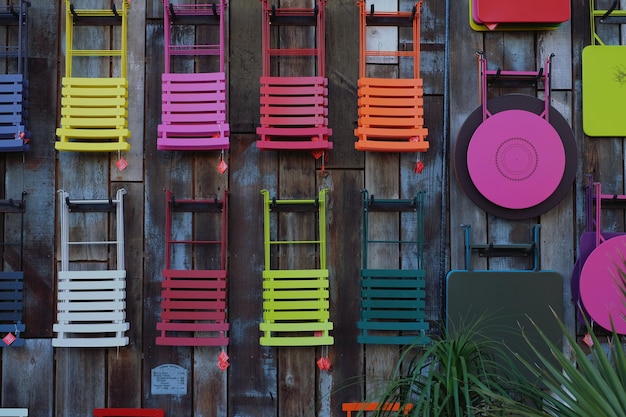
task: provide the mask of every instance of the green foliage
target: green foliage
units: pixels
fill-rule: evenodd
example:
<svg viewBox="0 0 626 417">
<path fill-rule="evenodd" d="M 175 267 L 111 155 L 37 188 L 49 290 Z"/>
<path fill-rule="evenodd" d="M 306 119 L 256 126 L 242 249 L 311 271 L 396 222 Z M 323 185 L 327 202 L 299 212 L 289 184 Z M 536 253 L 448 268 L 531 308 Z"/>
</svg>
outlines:
<svg viewBox="0 0 626 417">
<path fill-rule="evenodd" d="M 549 347 L 551 354 L 556 360 L 556 364 L 549 362 L 545 356 L 538 354 L 536 347 L 526 339 L 537 356 L 537 363 L 524 362 L 524 366 L 543 380 L 550 391 L 539 390 L 531 385 L 519 385 L 519 389 L 534 397 L 543 406 L 535 409 L 516 404 L 508 405 L 517 411 L 517 415 L 533 417 L 537 416 L 580 417 L 596 416 L 609 417 L 626 417 L 626 356 L 622 339 L 613 329 L 605 350 L 588 322 L 587 327 L 593 346 L 589 355 L 578 345 L 576 338 L 569 333 L 563 323 L 558 321 L 572 355 L 572 359 L 564 354 L 560 346 L 554 346 L 535 324 L 542 338 L 542 343 Z M 624 265 L 618 269 L 619 275 L 616 279 L 626 301 L 626 260 Z"/>
<path fill-rule="evenodd" d="M 376 401 L 381 404 L 396 403 L 412 405 L 409 416 L 430 417 L 468 417 L 482 415 L 488 409 L 502 409 L 503 400 L 514 401 L 509 395 L 507 387 L 513 365 L 502 344 L 486 337 L 478 329 L 485 323 L 481 320 L 477 320 L 474 324 L 454 332 L 450 332 L 427 347 L 411 346 L 403 351 L 392 378 L 385 391 Z M 381 409 L 372 414 L 377 417 L 405 415 L 403 410 L 393 411 Z"/>
<path fill-rule="evenodd" d="M 544 383 L 547 389 L 539 389 L 531 384 L 520 382 L 516 388 L 528 397 L 533 397 L 541 407 L 532 407 L 503 399 L 507 409 L 514 415 L 534 417 L 558 416 L 563 417 L 587 417 L 591 416 L 614 417 L 626 417 L 626 357 L 619 335 L 614 332 L 607 350 L 603 349 L 597 336 L 591 331 L 589 332 L 594 344 L 591 354 L 587 355 L 576 342 L 576 338 L 569 333 L 563 323 L 559 322 L 573 356 L 574 362 L 562 351 L 561 347 L 555 345 L 539 330 L 543 341 L 549 348 L 555 362 L 540 354 L 532 344 L 533 350 L 537 356 L 537 363 L 522 361 L 526 367 Z"/>
<path fill-rule="evenodd" d="M 535 357 L 531 360 L 514 353 L 516 360 L 511 360 L 511 351 L 497 341 L 484 337 L 477 329 L 484 324 L 484 320 L 476 320 L 473 325 L 446 335 L 426 348 L 413 346 L 405 350 L 384 393 L 374 400 L 381 404 L 398 403 L 412 407 L 408 415 L 413 417 L 463 417 L 498 416 L 553 417 L 626 417 L 626 347 L 620 335 L 613 331 L 604 348 L 591 326 L 587 326 L 593 345 L 590 355 L 586 353 L 556 314 L 554 314 L 567 343 L 570 355 L 564 353 L 562 346 L 556 344 L 531 320 L 540 338 L 531 338 L 523 329 L 519 328 Z M 621 290 L 626 301 L 626 259 L 619 275 Z M 380 410 L 374 413 L 374 417 L 386 417 L 407 415 L 400 411 Z"/>
</svg>

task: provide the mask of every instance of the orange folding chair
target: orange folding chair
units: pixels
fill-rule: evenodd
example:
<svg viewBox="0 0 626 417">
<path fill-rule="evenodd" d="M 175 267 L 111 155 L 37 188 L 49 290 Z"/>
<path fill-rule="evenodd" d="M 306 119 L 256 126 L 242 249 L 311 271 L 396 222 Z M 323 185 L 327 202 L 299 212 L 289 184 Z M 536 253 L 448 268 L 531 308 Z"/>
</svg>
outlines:
<svg viewBox="0 0 626 417">
<path fill-rule="evenodd" d="M 358 139 L 354 147 L 361 151 L 386 152 L 424 152 L 430 147 L 426 139 L 428 131 L 424 126 L 423 111 L 423 82 L 419 75 L 420 63 L 420 8 L 422 1 L 416 2 L 410 12 L 390 11 L 376 11 L 373 4 L 368 11 L 365 0 L 358 0 L 360 11 L 360 61 L 358 87 L 358 126 L 354 132 Z M 367 42 L 367 27 L 412 27 L 413 51 L 389 50 L 376 50 L 368 49 Z M 367 76 L 368 60 L 372 57 L 408 58 L 413 60 L 413 78 L 376 78 Z"/>
<path fill-rule="evenodd" d="M 401 405 L 400 403 L 389 403 L 381 404 L 377 402 L 355 402 L 351 403 L 342 403 L 342 411 L 346 411 L 346 417 L 353 417 L 353 412 L 355 417 L 356 417 L 358 413 L 370 412 L 382 409 L 386 411 L 398 411 L 402 410 L 404 415 L 408 415 L 413 408 L 412 404 Z"/>
</svg>

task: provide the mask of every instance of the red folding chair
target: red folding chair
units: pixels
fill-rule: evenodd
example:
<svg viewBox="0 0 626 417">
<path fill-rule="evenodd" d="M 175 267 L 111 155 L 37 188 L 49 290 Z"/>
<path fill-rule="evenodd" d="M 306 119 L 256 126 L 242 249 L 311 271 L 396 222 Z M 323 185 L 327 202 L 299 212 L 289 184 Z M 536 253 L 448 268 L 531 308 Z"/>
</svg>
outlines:
<svg viewBox="0 0 626 417">
<path fill-rule="evenodd" d="M 325 75 L 325 10 L 326 0 L 317 0 L 314 8 L 279 8 L 270 4 L 268 0 L 261 0 L 263 5 L 262 43 L 263 47 L 260 108 L 260 126 L 256 129 L 260 138 L 257 142 L 257 147 L 261 150 L 313 151 L 315 157 L 321 157 L 323 153 L 332 148 L 332 143 L 327 139 L 332 135 L 332 131 L 328 126 L 328 81 Z M 274 60 L 281 61 L 295 57 L 309 57 L 315 61 L 311 67 L 315 68 L 314 74 L 308 73 L 287 76 L 272 73 Z M 295 47 L 287 46 L 277 47 L 279 31 L 291 26 L 296 30 L 306 30 L 312 28 L 315 32 L 315 41 L 312 47 Z"/>
</svg>

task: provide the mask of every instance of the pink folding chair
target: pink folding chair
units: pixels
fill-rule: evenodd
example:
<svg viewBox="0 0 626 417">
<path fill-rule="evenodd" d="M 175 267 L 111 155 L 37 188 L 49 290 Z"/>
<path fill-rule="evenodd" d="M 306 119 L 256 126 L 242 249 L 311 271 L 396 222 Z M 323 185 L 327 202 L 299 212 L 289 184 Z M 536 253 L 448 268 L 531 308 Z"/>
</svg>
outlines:
<svg viewBox="0 0 626 417">
<path fill-rule="evenodd" d="M 226 96 L 226 78 L 224 68 L 225 47 L 224 42 L 226 0 L 218 0 L 210 3 L 173 5 L 169 0 L 164 0 L 164 28 L 165 70 L 162 76 L 162 122 L 158 127 L 157 150 L 225 150 L 229 148 L 229 125 L 227 121 Z M 180 45 L 173 42 L 172 29 L 176 25 L 218 25 L 217 43 L 207 44 Z M 174 56 L 213 56 L 219 58 L 219 68 L 217 72 L 173 73 L 170 62 Z"/>
</svg>

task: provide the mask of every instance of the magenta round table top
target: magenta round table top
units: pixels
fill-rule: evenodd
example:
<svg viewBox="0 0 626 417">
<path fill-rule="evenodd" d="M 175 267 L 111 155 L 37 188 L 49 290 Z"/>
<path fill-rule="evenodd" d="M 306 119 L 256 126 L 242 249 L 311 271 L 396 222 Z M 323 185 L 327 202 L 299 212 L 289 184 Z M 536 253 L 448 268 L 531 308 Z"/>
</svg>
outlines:
<svg viewBox="0 0 626 417">
<path fill-rule="evenodd" d="M 538 115 L 529 111 L 513 109 L 500 112 L 490 116 L 478 126 L 469 143 L 467 154 L 468 171 L 472 181 L 480 193 L 491 202 L 507 209 L 524 209 L 537 205 L 552 195 L 560 183 L 565 171 L 565 150 L 559 134 L 550 123 Z"/>
<path fill-rule="evenodd" d="M 626 234 L 606 240 L 593 250 L 583 265 L 580 280 L 580 295 L 583 305 L 594 322 L 606 329 L 611 331 L 611 318 L 616 331 L 621 334 L 626 334 L 626 300 L 621 289 L 621 280 L 618 267 L 625 269 L 624 260 L 626 260 Z"/>
</svg>

